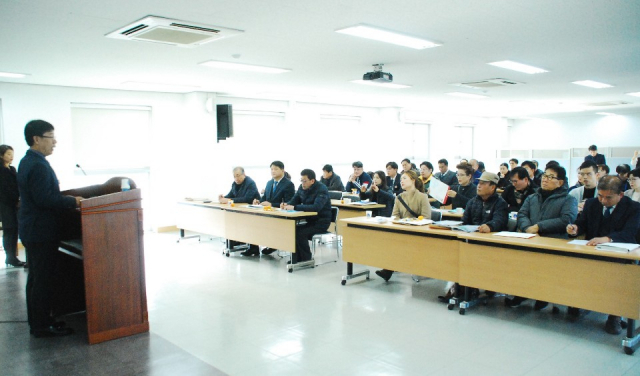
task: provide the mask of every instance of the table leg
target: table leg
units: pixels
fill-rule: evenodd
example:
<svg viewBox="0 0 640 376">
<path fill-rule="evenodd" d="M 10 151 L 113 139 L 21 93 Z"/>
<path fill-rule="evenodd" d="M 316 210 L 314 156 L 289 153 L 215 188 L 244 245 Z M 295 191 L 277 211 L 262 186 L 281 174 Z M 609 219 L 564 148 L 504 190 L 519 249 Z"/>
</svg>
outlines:
<svg viewBox="0 0 640 376">
<path fill-rule="evenodd" d="M 343 276 L 341 281 L 341 285 L 346 285 L 347 280 L 353 279 L 360 276 L 365 276 L 368 281 L 370 278 L 370 272 L 368 269 L 354 274 L 353 271 L 353 263 L 349 262 L 347 264 L 347 275 Z"/>
<path fill-rule="evenodd" d="M 200 235 L 195 235 L 185 236 L 185 231 L 184 229 L 180 229 L 180 235 L 178 240 L 177 241 L 178 244 L 180 241 L 181 240 L 193 238 L 198 238 L 198 241 L 200 241 Z"/>
<path fill-rule="evenodd" d="M 640 333 L 636 333 L 635 319 L 628 319 L 627 333 L 626 338 L 622 340 L 622 345 L 625 353 L 629 355 L 633 354 L 640 344 Z"/>
</svg>

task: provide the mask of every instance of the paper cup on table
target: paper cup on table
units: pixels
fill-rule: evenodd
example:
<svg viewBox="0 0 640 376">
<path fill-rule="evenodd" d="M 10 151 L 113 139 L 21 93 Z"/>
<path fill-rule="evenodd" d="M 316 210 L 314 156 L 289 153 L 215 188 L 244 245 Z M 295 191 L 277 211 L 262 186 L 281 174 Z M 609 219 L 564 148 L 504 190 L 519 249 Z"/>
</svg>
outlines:
<svg viewBox="0 0 640 376">
<path fill-rule="evenodd" d="M 351 203 L 351 199 L 349 198 L 344 198 L 343 201 L 346 205 L 347 204 Z"/>
<path fill-rule="evenodd" d="M 372 211 L 370 210 L 368 210 L 364 213 L 366 213 L 366 217 L 368 218 L 372 218 Z"/>
</svg>

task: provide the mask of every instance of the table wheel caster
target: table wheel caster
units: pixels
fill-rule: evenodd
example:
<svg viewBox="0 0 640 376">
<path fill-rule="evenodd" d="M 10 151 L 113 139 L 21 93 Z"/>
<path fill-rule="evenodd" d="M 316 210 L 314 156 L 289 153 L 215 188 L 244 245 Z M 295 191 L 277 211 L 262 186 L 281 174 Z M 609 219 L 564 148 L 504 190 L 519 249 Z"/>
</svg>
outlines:
<svg viewBox="0 0 640 376">
<path fill-rule="evenodd" d="M 635 351 L 633 348 L 628 347 L 624 347 L 624 350 L 625 354 L 629 355 L 633 355 Z"/>
<path fill-rule="evenodd" d="M 459 310 L 459 314 L 461 315 L 465 315 L 466 309 L 462 308 Z"/>
<path fill-rule="evenodd" d="M 454 309 L 454 305 L 452 304 L 448 304 L 447 308 L 448 310 L 452 310 Z"/>
<path fill-rule="evenodd" d="M 346 280 L 342 280 L 341 283 L 342 286 L 345 286 L 346 284 Z"/>
</svg>

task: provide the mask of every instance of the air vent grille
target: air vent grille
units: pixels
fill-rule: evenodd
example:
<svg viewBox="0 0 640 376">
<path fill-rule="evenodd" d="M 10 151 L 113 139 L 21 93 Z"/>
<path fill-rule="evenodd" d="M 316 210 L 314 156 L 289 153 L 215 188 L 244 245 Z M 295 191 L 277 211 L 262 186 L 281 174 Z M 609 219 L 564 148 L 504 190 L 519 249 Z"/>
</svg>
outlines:
<svg viewBox="0 0 640 376">
<path fill-rule="evenodd" d="M 184 28 L 206 32 L 213 33 L 220 33 L 220 30 L 195 26 L 191 25 L 181 24 L 175 23 L 171 23 L 171 26 L 175 27 Z"/>
<path fill-rule="evenodd" d="M 125 35 L 129 35 L 136 32 L 146 28 L 149 26 L 144 24 L 140 24 L 123 32 L 120 34 Z"/>
<path fill-rule="evenodd" d="M 458 86 L 479 89 L 483 89 L 500 87 L 509 86 L 521 85 L 524 83 L 515 81 L 502 78 L 494 78 L 496 79 L 491 79 L 475 81 L 459 83 L 455 83 L 452 85 Z"/>
</svg>

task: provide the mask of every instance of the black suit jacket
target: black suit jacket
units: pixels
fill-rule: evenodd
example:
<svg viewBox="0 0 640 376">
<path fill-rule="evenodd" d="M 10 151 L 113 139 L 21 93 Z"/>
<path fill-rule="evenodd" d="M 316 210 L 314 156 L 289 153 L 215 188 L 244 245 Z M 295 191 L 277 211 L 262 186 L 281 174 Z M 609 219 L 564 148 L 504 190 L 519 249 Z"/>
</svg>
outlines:
<svg viewBox="0 0 640 376">
<path fill-rule="evenodd" d="M 607 236 L 611 238 L 613 242 L 632 243 L 636 243 L 640 226 L 640 203 L 633 201 L 628 197 L 624 195 L 611 214 L 610 221 L 610 230 L 608 234 L 602 234 L 600 228 L 603 218 L 603 205 L 595 198 L 588 199 L 585 203 L 582 214 L 577 217 L 576 224 L 578 227 L 578 235 L 585 234 L 585 238 L 588 240 L 601 236 Z"/>
<path fill-rule="evenodd" d="M 386 176 L 386 178 L 387 186 L 391 188 L 393 193 L 393 194 L 397 195 L 402 194 L 403 190 L 400 183 L 401 174 L 398 173 L 393 180 L 390 176 Z"/>
<path fill-rule="evenodd" d="M 261 202 L 268 201 L 274 206 L 279 206 L 283 202 L 289 202 L 295 193 L 295 187 L 293 183 L 287 178 L 283 177 L 277 185 L 274 193 L 273 186 L 275 182 L 273 179 L 268 182 L 266 186 L 265 191 L 261 198 Z"/>
</svg>

